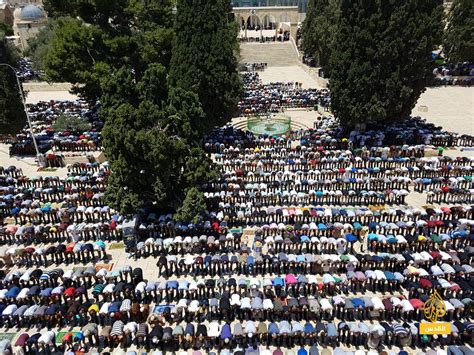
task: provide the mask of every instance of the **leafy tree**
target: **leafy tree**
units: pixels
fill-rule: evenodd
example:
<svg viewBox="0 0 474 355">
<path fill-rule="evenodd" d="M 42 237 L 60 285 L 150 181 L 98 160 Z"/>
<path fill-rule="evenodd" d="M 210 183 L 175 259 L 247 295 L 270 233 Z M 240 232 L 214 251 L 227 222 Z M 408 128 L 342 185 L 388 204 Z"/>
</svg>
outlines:
<svg viewBox="0 0 474 355">
<path fill-rule="evenodd" d="M 56 120 L 53 125 L 53 129 L 57 131 L 62 131 L 67 130 L 81 133 L 86 131 L 90 129 L 90 125 L 85 119 L 65 114 L 61 114 Z"/>
<path fill-rule="evenodd" d="M 0 66 L 0 132 L 3 134 L 16 134 L 26 125 L 26 117 L 20 97 L 16 79 L 12 69 L 5 66 Z M 6 41 L 5 37 L 0 34 L 0 63 L 5 63 L 10 65 L 16 67 L 18 60 L 18 53 L 16 49 Z"/>
<path fill-rule="evenodd" d="M 196 188 L 194 187 L 187 190 L 186 197 L 181 207 L 180 207 L 174 217 L 179 221 L 198 223 L 203 215 L 202 215 L 206 208 L 206 205 L 203 193 Z"/>
<path fill-rule="evenodd" d="M 58 27 L 55 27 L 45 55 L 34 52 L 39 57 L 43 57 L 44 70 L 46 75 L 47 80 L 71 82 L 74 86 L 72 91 L 91 101 L 95 101 L 101 96 L 100 79 L 101 75 L 109 69 L 107 63 L 99 62 L 99 58 L 107 58 L 105 45 L 103 38 L 103 33 L 97 27 L 88 25 L 79 19 L 65 18 L 61 18 L 56 21 Z"/>
<path fill-rule="evenodd" d="M 67 0 L 45 0 L 43 1 L 44 9 L 50 18 L 55 18 L 68 16 L 73 15 L 71 11 L 75 5 L 76 2 L 72 2 Z"/>
<path fill-rule="evenodd" d="M 468 62 L 474 62 L 474 1 L 470 0 L 454 0 L 447 19 L 447 27 L 445 30 L 443 41 L 443 48 L 448 60 L 453 63 L 470 61 Z"/>
<path fill-rule="evenodd" d="M 339 13 L 340 0 L 309 0 L 306 16 L 302 28 L 302 49 L 307 53 L 313 56 L 319 65 L 326 71 L 329 69 L 329 62 L 337 28 Z"/>
<path fill-rule="evenodd" d="M 45 67 L 45 59 L 55 35 L 55 28 L 57 25 L 55 20 L 50 20 L 47 25 L 39 31 L 37 35 L 33 37 L 28 40 L 28 46 L 25 51 L 24 55 L 32 60 L 32 66 L 34 70 L 40 71 L 44 71 Z"/>
<path fill-rule="evenodd" d="M 197 93 L 207 118 L 201 122 L 203 130 L 227 123 L 232 117 L 235 111 L 241 89 L 241 80 L 237 70 L 237 61 L 234 52 L 237 47 L 237 28 L 234 22 L 229 21 L 230 4 L 228 0 L 205 1 L 199 0 L 193 2 L 181 0 L 177 2 L 177 17 L 175 23 L 175 38 L 170 69 L 170 81 L 172 85 Z"/>
<path fill-rule="evenodd" d="M 132 215 L 144 207 L 166 210 L 179 210 L 181 218 L 194 220 L 205 208 L 200 199 L 191 207 L 192 199 L 203 197 L 196 187 L 217 175 L 210 167 L 211 162 L 200 146 L 205 129 L 216 124 L 203 108 L 212 112 L 217 107 L 222 121 L 229 118 L 238 97 L 235 87 L 241 88 L 236 68 L 236 61 L 232 54 L 236 44 L 236 31 L 227 21 L 228 3 L 220 0 L 219 6 L 205 3 L 218 13 L 218 21 L 208 31 L 218 31 L 207 37 L 209 51 L 206 56 L 199 55 L 205 64 L 192 70 L 202 70 L 203 81 L 188 81 L 200 86 L 189 86 L 186 75 L 170 81 L 169 66 L 172 52 L 185 50 L 183 43 L 177 41 L 172 50 L 173 28 L 172 1 L 154 0 L 97 0 L 70 3 L 60 0 L 46 0 L 45 5 L 51 16 L 69 16 L 58 18 L 43 62 L 48 79 L 71 81 L 77 92 L 90 100 L 100 99 L 101 106 L 100 113 L 105 122 L 102 133 L 105 152 L 113 172 L 108 181 L 108 188 L 105 196 L 107 203 L 126 215 Z M 185 32 L 182 36 L 188 38 L 193 28 L 182 27 Z M 230 59 L 223 57 L 226 52 L 230 52 Z M 203 94 L 213 95 L 213 101 Z M 224 98 L 224 106 L 217 98 Z M 212 101 L 212 108 L 207 101 Z"/>
<path fill-rule="evenodd" d="M 441 42 L 443 5 L 441 0 L 432 1 L 412 0 L 369 0 L 343 0 L 341 4 L 339 25 L 332 51 L 331 58 L 330 86 L 332 109 L 345 127 L 374 122 L 398 120 L 409 115 L 432 75 L 432 66 L 431 51 Z"/>
<path fill-rule="evenodd" d="M 104 90 L 102 114 L 107 117 L 103 132 L 105 152 L 110 161 L 112 171 L 106 196 L 106 200 L 125 214 L 132 214 L 142 207 L 148 206 L 166 209 L 178 209 L 186 196 L 184 192 L 191 188 L 201 184 L 215 176 L 215 172 L 209 168 L 210 162 L 200 146 L 199 122 L 205 117 L 196 95 L 179 88 L 172 88 L 168 90 L 159 83 L 166 83 L 166 73 L 160 64 L 149 66 L 140 81 L 136 82 L 132 73 L 125 66 L 103 81 Z"/>
<path fill-rule="evenodd" d="M 159 63 L 167 67 L 171 58 L 171 45 L 173 36 L 172 23 L 172 1 L 150 0 L 144 2 L 140 0 L 97 0 L 72 2 L 59 0 L 47 0 L 44 5 L 50 16 L 56 19 L 53 34 L 46 55 L 37 54 L 43 59 L 45 73 L 48 80 L 56 81 L 60 80 L 72 82 L 74 92 L 91 101 L 95 101 L 102 96 L 101 80 L 109 73 L 124 66 L 129 66 L 138 80 L 150 64 Z"/>
</svg>

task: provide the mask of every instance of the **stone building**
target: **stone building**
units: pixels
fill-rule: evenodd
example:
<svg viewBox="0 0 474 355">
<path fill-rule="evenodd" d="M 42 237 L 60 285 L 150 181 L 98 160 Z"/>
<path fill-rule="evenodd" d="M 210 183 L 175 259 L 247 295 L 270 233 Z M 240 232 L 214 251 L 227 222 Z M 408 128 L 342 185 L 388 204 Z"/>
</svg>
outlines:
<svg viewBox="0 0 474 355">
<path fill-rule="evenodd" d="M 43 6 L 43 1 L 41 0 L 3 0 L 7 3 L 14 8 L 16 7 L 20 7 L 25 6 L 29 4 L 40 6 Z"/>
<path fill-rule="evenodd" d="M 14 18 L 13 28 L 14 34 L 14 42 L 22 51 L 27 48 L 29 39 L 35 37 L 41 29 L 45 27 L 47 23 L 47 17 L 42 8 L 39 5 L 29 4 L 22 7 L 16 7 L 16 8 L 13 14 Z"/>
<path fill-rule="evenodd" d="M 5 2 L 1 0 L 0 1 L 0 23 L 5 23 L 10 26 L 13 26 L 14 19 L 13 14 L 13 9 L 10 5 Z"/>
</svg>

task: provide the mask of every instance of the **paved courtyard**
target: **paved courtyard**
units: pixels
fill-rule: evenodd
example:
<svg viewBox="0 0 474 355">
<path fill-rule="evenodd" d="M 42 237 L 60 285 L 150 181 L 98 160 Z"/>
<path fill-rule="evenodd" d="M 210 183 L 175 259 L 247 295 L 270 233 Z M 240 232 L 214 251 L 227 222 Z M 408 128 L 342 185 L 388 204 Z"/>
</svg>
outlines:
<svg viewBox="0 0 474 355">
<path fill-rule="evenodd" d="M 413 116 L 420 116 L 435 124 L 440 126 L 449 131 L 464 134 L 474 135 L 474 87 L 445 87 L 429 88 L 421 96 L 412 112 Z M 304 65 L 299 61 L 291 43 L 241 43 L 240 61 L 249 63 L 268 62 L 268 68 L 259 74 L 264 83 L 287 81 L 295 81 L 303 83 L 303 88 L 319 88 L 326 87 L 327 81 L 318 77 L 316 68 L 310 68 Z M 307 125 L 312 123 L 311 118 L 301 117 L 301 122 Z"/>
<path fill-rule="evenodd" d="M 419 115 L 438 125 L 445 127 L 449 131 L 474 135 L 474 88 L 463 88 L 450 87 L 444 88 L 428 89 L 420 99 L 414 110 L 414 115 Z M 298 63 L 290 43 L 284 43 L 277 50 L 270 44 L 246 44 L 241 46 L 242 61 L 246 62 L 261 61 L 266 61 L 270 64 L 269 69 L 259 73 L 264 83 L 280 81 L 295 81 L 302 82 L 304 88 L 319 88 L 324 87 L 324 82 L 317 78 L 314 72 Z M 124 251 L 123 243 L 109 243 L 106 251 L 108 256 L 107 264 L 113 264 L 113 270 L 118 270 L 127 265 L 134 267 L 141 267 L 144 271 L 143 275 L 145 279 L 160 281 L 165 279 L 157 276 L 156 258 L 151 257 L 143 258 L 136 260 Z M 51 175 L 67 177 L 67 168 L 59 168 L 52 171 L 38 171 L 33 158 L 21 158 L 9 157 L 7 144 L 0 144 L 0 166 L 14 165 L 23 169 L 24 174 L 30 177 L 40 175 L 44 176 Z M 67 92 L 68 87 L 62 84 L 50 86 L 38 85 L 28 85 L 28 102 L 46 101 L 54 99 L 72 100 L 76 97 Z M 318 114 L 316 111 L 300 110 L 287 110 L 285 114 L 289 116 L 302 127 L 311 127 Z M 407 204 L 414 207 L 420 207 L 425 205 L 426 193 L 411 192 L 407 199 Z M 47 331 L 44 329 L 8 329 L 4 327 L 0 329 L 5 334 L 10 334 L 14 341 L 24 330 L 30 334 Z M 445 154 L 454 157 L 461 156 L 474 157 L 474 150 L 447 149 Z M 248 247 L 253 248 L 253 228 L 246 228 L 245 232 L 249 234 Z M 70 265 L 48 266 L 48 270 L 58 267 L 68 270 L 79 265 Z M 136 351 L 145 355 L 146 350 L 132 346 L 127 350 Z M 245 125 L 245 118 L 234 119 L 234 124 Z M 24 267 L 12 266 L 8 271 L 20 270 L 25 271 Z M 114 354 L 126 353 L 120 349 L 109 350 Z M 418 354 L 419 350 L 407 349 L 410 354 Z M 398 351 L 398 347 L 392 347 L 389 351 Z M 192 278 L 186 275 L 175 279 Z M 4 251 L 8 246 L 1 246 L 0 251 Z M 97 349 L 92 349 L 90 353 L 94 353 Z M 81 266 L 93 265 L 89 263 Z M 318 281 L 323 278 L 318 276 Z M 181 353 L 193 353 L 190 351 Z"/>
<path fill-rule="evenodd" d="M 450 86 L 446 87 L 429 88 L 420 97 L 412 113 L 415 116 L 420 116 L 437 125 L 441 126 L 448 131 L 454 132 L 462 134 L 474 135 L 474 87 L 463 87 Z"/>
</svg>

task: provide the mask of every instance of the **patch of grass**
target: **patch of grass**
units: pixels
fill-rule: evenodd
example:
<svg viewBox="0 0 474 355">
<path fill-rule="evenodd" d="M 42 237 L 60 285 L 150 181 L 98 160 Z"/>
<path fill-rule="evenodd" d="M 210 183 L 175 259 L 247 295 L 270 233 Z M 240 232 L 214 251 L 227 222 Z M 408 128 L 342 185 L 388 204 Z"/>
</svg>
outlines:
<svg viewBox="0 0 474 355">
<path fill-rule="evenodd" d="M 115 243 L 110 243 L 109 248 L 109 250 L 118 249 L 124 249 L 124 244 L 120 242 L 113 242 Z"/>
</svg>

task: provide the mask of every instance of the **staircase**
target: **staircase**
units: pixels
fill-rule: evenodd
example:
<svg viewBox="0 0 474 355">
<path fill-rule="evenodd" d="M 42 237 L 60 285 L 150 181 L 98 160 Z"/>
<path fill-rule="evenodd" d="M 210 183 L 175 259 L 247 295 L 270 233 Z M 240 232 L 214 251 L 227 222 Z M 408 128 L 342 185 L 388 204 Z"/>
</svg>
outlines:
<svg viewBox="0 0 474 355">
<path fill-rule="evenodd" d="M 293 66 L 298 64 L 299 62 L 297 54 L 293 45 L 290 41 L 285 42 L 250 43 L 242 42 L 240 45 L 240 62 L 245 63 L 268 63 L 268 66 L 276 66 L 280 67 L 285 66 Z"/>
</svg>

